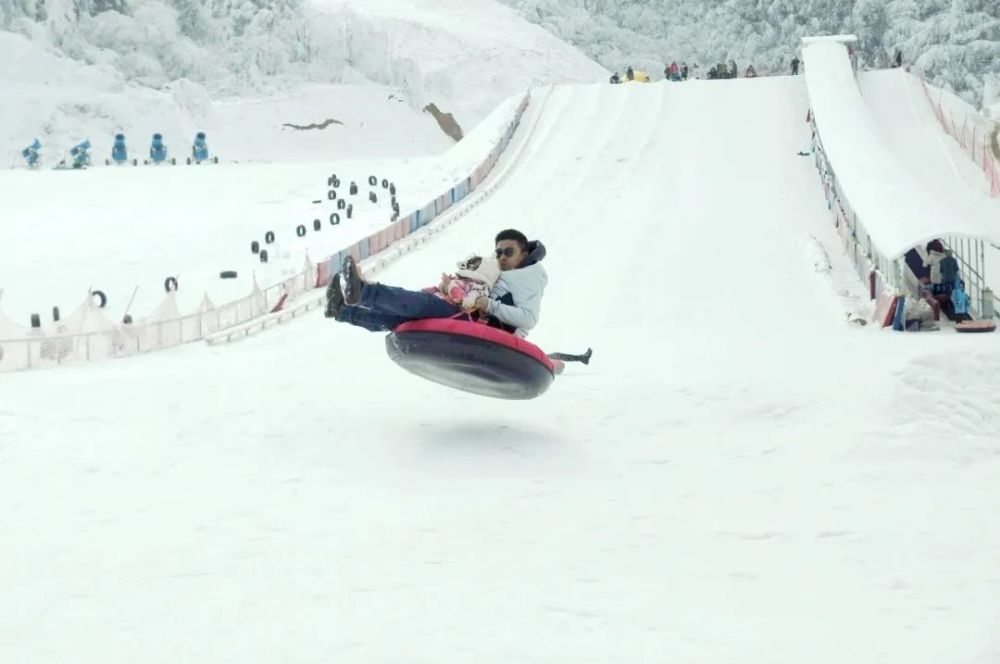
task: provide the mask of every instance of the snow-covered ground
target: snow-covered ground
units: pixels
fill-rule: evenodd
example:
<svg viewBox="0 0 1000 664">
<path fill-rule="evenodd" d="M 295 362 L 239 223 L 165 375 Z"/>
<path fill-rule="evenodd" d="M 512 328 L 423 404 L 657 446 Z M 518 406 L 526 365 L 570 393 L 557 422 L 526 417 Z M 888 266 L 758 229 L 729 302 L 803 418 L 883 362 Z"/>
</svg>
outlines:
<svg viewBox="0 0 1000 664">
<path fill-rule="evenodd" d="M 107 294 L 110 318 L 117 322 L 128 311 L 135 320 L 151 312 L 165 299 L 164 283 L 168 276 L 178 279 L 177 303 L 182 314 L 194 313 L 206 294 L 217 306 L 249 295 L 254 282 L 265 288 L 301 271 L 307 257 L 315 263 L 385 227 L 391 222 L 391 192 L 382 186 L 384 179 L 394 185 L 402 217 L 424 206 L 466 178 L 484 160 L 512 118 L 522 95 L 504 101 L 472 132 L 441 155 L 411 159 L 309 162 L 282 164 L 230 164 L 187 166 L 112 167 L 75 171 L 0 171 L 4 216 L 0 242 L 14 250 L 0 263 L 1 311 L 25 329 L 32 313 L 40 313 L 47 324 L 54 305 L 66 316 L 97 289 Z M 270 261 L 263 265 L 251 250 L 253 240 L 269 252 Z M 328 178 L 335 173 L 340 180 L 336 201 L 329 198 Z M 341 198 L 352 206 L 352 217 L 337 206 Z M 0 328 L 0 339 L 24 336 Z M 238 279 L 220 279 L 221 271 L 238 272 Z M 268 246 L 265 235 L 271 231 L 276 243 Z M 349 194 L 352 181 L 358 183 L 357 195 Z M 305 236 L 296 235 L 299 224 L 307 227 Z M 376 192 L 377 203 L 368 202 L 369 192 Z M 334 212 L 340 216 L 336 226 L 330 222 Z"/>
<path fill-rule="evenodd" d="M 0 281 L 5 287 L 0 309 L 23 326 L 28 324 L 30 313 L 41 312 L 47 321 L 52 305 L 67 313 L 85 300 L 90 289 L 101 289 L 109 298 L 108 309 L 113 320 L 120 320 L 136 286 L 132 316 L 148 314 L 164 299 L 164 278 L 174 276 L 179 280 L 178 305 L 183 313 L 194 312 L 206 292 L 217 305 L 249 295 L 254 274 L 263 288 L 302 270 L 307 253 L 316 262 L 387 225 L 392 214 L 389 192 L 366 183 L 370 173 L 397 183 L 398 200 L 410 210 L 425 204 L 453 183 L 443 184 L 431 158 L 402 162 L 320 162 L 274 166 L 251 164 L 188 167 L 104 168 L 82 172 L 64 171 L 47 174 L 20 171 L 0 173 L 0 185 L 11 192 L 5 203 L 4 244 L 18 247 L 0 265 Z M 327 177 L 335 172 L 341 179 L 339 194 L 355 206 L 351 220 L 328 197 Z M 250 245 L 255 239 L 273 259 L 262 265 Z M 220 271 L 237 270 L 239 279 L 219 279 Z M 353 179 L 360 185 L 358 196 L 348 196 L 348 186 Z M 274 231 L 277 243 L 267 246 L 264 234 Z M 368 192 L 374 190 L 381 198 L 377 204 L 368 202 Z M 330 225 L 330 214 L 340 213 L 340 225 Z M 306 225 L 307 235 L 298 238 L 295 227 Z M 321 231 L 314 231 L 313 220 L 321 220 Z"/>
<path fill-rule="evenodd" d="M 351 69 L 371 81 L 403 87 L 410 91 L 419 107 L 432 101 L 454 114 L 461 127 L 468 129 L 492 110 L 499 100 L 521 92 L 532 85 L 606 81 L 611 73 L 561 40 L 493 0 L 311 0 L 312 24 L 321 33 L 336 36 L 333 47 L 344 50 Z"/>
<path fill-rule="evenodd" d="M 596 349 L 591 367 L 571 366 L 542 399 L 502 403 L 448 390 L 410 377 L 386 360 L 382 336 L 331 323 L 318 314 L 232 346 L 196 345 L 121 361 L 5 375 L 0 384 L 0 652 L 12 662 L 268 662 L 477 661 L 887 662 L 988 664 L 1000 658 L 1000 446 L 998 439 L 1000 336 L 889 333 L 846 324 L 844 312 L 864 302 L 833 231 L 812 163 L 795 155 L 809 140 L 806 92 L 801 77 L 674 84 L 563 86 L 535 96 L 507 157 L 521 155 L 503 186 L 467 217 L 378 276 L 385 283 L 422 287 L 471 250 L 488 250 L 496 231 L 512 225 L 547 243 L 550 284 L 533 340 L 549 351 Z M 226 169 L 212 169 L 219 190 L 234 186 Z M 815 258 L 825 250 L 833 267 L 817 271 Z M 97 208 L 72 222 L 93 223 Z"/>
<path fill-rule="evenodd" d="M 497 230 L 514 226 L 547 243 L 550 285 L 533 341 L 549 351 L 596 350 L 591 366 L 574 365 L 537 401 L 499 402 L 448 390 L 406 375 L 386 358 L 383 338 L 312 315 L 235 344 L 189 346 L 122 360 L 0 375 L 0 662 L 237 662 L 510 661 L 993 664 L 1000 659 L 1000 436 L 1000 336 L 893 333 L 846 322 L 871 306 L 839 246 L 812 162 L 795 155 L 809 143 L 804 79 L 779 78 L 622 86 L 570 85 L 535 90 L 521 127 L 496 172 L 510 175 L 476 210 L 377 276 L 384 283 L 424 287 L 472 250 L 488 251 Z M 247 294 L 250 272 L 264 285 L 366 234 L 388 220 L 384 206 L 315 234 L 310 220 L 329 216 L 325 177 L 335 171 L 344 182 L 374 173 L 397 181 L 404 212 L 441 192 L 490 149 L 490 128 L 453 146 L 421 106 L 429 100 L 457 114 L 465 129 L 529 82 L 607 80 L 603 70 L 486 0 L 409 3 L 326 0 L 315 8 L 317 29 L 333 35 L 317 62 L 339 63 L 350 86 L 318 85 L 263 99 L 212 100 L 193 83 L 162 90 L 136 88 L 105 66 L 82 68 L 0 32 L 0 82 L 18 101 L 0 107 L 9 152 L 48 120 L 54 143 L 126 129 L 135 151 L 159 128 L 176 150 L 200 127 L 224 159 L 272 163 L 0 173 L 0 308 L 23 324 L 29 312 L 73 307 L 91 286 L 107 291 L 115 318 L 138 284 L 134 313 L 158 304 L 165 275 L 179 275 L 181 308 Z M 248 244 L 273 228 L 281 246 L 267 267 L 255 261 Z M 281 130 L 330 118 L 345 122 L 322 131 Z M 922 151 L 929 168 L 948 168 L 941 151 Z M 217 280 L 222 269 L 240 270 L 235 282 Z"/>
</svg>

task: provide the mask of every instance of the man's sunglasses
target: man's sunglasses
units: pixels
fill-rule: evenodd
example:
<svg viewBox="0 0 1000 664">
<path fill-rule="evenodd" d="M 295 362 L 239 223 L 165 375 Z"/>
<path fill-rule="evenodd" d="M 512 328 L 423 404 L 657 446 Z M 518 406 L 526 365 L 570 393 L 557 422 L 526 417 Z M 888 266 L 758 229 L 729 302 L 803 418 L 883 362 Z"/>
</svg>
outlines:
<svg viewBox="0 0 1000 664">
<path fill-rule="evenodd" d="M 513 247 L 507 247 L 505 248 L 497 248 L 495 251 L 496 256 L 498 259 L 502 257 L 512 257 L 516 252 Z"/>
</svg>

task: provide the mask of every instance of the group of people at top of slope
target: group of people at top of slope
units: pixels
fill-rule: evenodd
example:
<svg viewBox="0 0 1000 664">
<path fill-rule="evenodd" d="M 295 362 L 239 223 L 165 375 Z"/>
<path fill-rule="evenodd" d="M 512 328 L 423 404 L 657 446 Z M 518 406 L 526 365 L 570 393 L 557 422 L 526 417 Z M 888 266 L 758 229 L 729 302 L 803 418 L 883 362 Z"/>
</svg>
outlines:
<svg viewBox="0 0 1000 664">
<path fill-rule="evenodd" d="M 520 231 L 508 228 L 495 236 L 493 256 L 472 255 L 459 262 L 456 270 L 442 274 L 438 285 L 415 291 L 365 280 L 354 262 L 349 260 L 343 273 L 334 275 L 327 288 L 326 317 L 372 331 L 389 331 L 403 323 L 415 320 L 434 318 L 467 318 L 524 337 L 537 323 L 540 315 L 541 301 L 548 281 L 546 272 L 541 263 L 547 253 L 541 241 L 531 241 Z"/>
<path fill-rule="evenodd" d="M 711 80 L 737 78 L 739 70 L 735 60 L 731 60 L 728 64 L 723 60 L 711 67 L 705 77 Z M 664 79 L 672 81 L 681 81 L 688 80 L 690 71 L 686 62 L 678 63 L 674 61 L 664 67 Z M 791 60 L 791 75 L 798 75 L 803 65 L 798 56 L 794 56 Z M 890 65 L 897 68 L 902 66 L 902 51 L 897 48 L 892 57 Z M 753 64 L 749 64 L 743 75 L 747 78 L 757 78 L 758 73 Z M 630 64 L 626 69 L 624 80 L 634 80 L 634 70 Z M 609 81 L 613 84 L 624 82 L 622 78 L 616 70 Z M 856 60 L 856 53 L 852 47 L 848 45 L 848 52 L 853 64 Z M 699 68 L 698 63 L 692 67 L 696 72 Z M 698 78 L 697 72 L 694 77 Z"/>
<path fill-rule="evenodd" d="M 673 61 L 664 67 L 664 80 L 679 82 L 688 80 L 691 75 L 691 69 L 695 70 L 694 78 L 700 78 L 697 72 L 700 66 L 696 64 L 691 68 L 684 62 Z M 714 65 L 707 73 L 705 77 L 712 80 L 717 79 L 737 78 L 739 69 L 734 60 L 727 65 L 724 61 Z M 616 70 L 610 78 L 610 83 L 615 84 L 635 80 L 635 71 L 630 64 L 626 69 L 624 79 Z M 748 78 L 753 78 L 759 76 L 753 64 L 749 64 L 743 75 Z"/>
</svg>

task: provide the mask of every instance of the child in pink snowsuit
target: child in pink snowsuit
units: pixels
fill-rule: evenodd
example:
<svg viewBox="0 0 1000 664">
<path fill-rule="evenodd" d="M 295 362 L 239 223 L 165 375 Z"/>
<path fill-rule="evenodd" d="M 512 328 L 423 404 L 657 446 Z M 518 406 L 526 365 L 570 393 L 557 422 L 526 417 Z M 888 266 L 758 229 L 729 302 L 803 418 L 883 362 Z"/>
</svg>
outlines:
<svg viewBox="0 0 1000 664">
<path fill-rule="evenodd" d="M 442 282 L 434 293 L 440 298 L 462 309 L 469 309 L 473 307 L 477 299 L 481 297 L 488 297 L 491 290 L 499 277 L 500 269 L 495 259 L 473 255 L 458 263 L 458 271 L 454 274 L 442 276 Z"/>
</svg>

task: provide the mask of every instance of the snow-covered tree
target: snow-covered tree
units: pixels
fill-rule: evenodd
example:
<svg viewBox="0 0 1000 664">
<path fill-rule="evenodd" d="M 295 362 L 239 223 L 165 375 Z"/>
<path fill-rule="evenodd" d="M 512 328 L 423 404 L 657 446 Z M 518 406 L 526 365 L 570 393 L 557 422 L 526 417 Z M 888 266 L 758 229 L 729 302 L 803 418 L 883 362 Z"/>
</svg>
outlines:
<svg viewBox="0 0 1000 664">
<path fill-rule="evenodd" d="M 706 64 L 735 58 L 740 64 L 753 62 L 759 71 L 786 72 L 789 60 L 798 50 L 803 35 L 857 33 L 862 66 L 886 67 L 897 48 L 902 51 L 905 64 L 915 63 L 934 84 L 951 89 L 976 105 L 998 101 L 991 76 L 1000 70 L 1000 2 L 992 0 L 498 0 L 576 46 L 609 69 L 621 69 L 628 63 L 659 72 L 665 63 L 673 60 L 701 63 L 702 74 L 707 68 Z"/>
<path fill-rule="evenodd" d="M 857 33 L 862 66 L 884 67 L 899 48 L 905 63 L 917 65 L 933 84 L 953 90 L 975 105 L 1000 103 L 1000 0 L 498 0 L 581 50 L 610 70 L 622 71 L 629 65 L 658 74 L 667 62 L 687 62 L 695 75 L 704 74 L 715 62 L 736 60 L 741 70 L 752 62 L 760 73 L 785 73 L 803 35 Z M 315 34 L 307 18 L 310 0 L 0 0 L 0 27 L 35 36 L 42 33 L 68 56 L 91 63 L 113 61 L 126 76 L 157 87 L 181 77 L 227 92 L 269 88 L 285 80 L 319 77 L 330 81 L 345 67 L 339 34 Z"/>
</svg>

